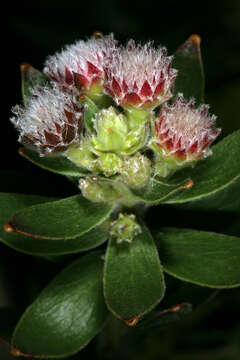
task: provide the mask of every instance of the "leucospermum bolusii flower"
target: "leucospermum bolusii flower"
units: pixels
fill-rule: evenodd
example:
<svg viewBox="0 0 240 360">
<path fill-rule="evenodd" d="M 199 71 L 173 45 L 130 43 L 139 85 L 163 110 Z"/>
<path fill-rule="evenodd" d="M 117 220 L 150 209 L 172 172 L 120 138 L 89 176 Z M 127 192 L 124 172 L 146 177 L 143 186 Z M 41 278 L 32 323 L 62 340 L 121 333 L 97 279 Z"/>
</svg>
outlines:
<svg viewBox="0 0 240 360">
<path fill-rule="evenodd" d="M 116 42 L 112 34 L 111 35 L 98 38 L 91 38 L 85 42 L 81 40 L 72 45 L 68 46 L 61 52 L 49 57 L 45 64 L 44 73 L 61 86 L 67 89 L 76 87 L 83 91 L 85 91 L 102 84 L 105 75 L 104 70 L 105 59 L 110 57 L 116 46 Z"/>
<path fill-rule="evenodd" d="M 173 105 L 164 104 L 161 108 L 159 115 L 156 119 L 154 125 L 155 138 L 152 141 L 152 145 L 155 152 L 158 156 L 157 171 L 160 176 L 166 176 L 173 170 L 175 170 L 180 167 L 192 164 L 197 160 L 208 156 L 212 153 L 209 147 L 219 134 L 221 130 L 215 127 L 216 115 L 208 115 L 209 106 L 205 104 L 201 105 L 197 108 L 195 106 L 195 101 L 192 99 L 188 102 L 184 100 L 183 95 L 179 94 Z"/>
<path fill-rule="evenodd" d="M 22 144 L 34 147 L 43 156 L 54 153 L 60 153 L 80 168 L 88 171 L 88 179 L 79 183 L 84 196 L 94 201 L 104 201 L 104 198 L 112 199 L 118 196 L 113 185 L 108 185 L 111 181 L 123 184 L 132 189 L 141 189 L 147 185 L 151 176 L 167 177 L 181 167 L 195 163 L 198 159 L 210 155 L 209 147 L 221 130 L 215 128 L 215 116 L 208 115 L 208 105 L 202 105 L 196 109 L 193 100 L 186 102 L 180 93 L 172 106 L 166 103 L 172 96 L 171 89 L 178 72 L 171 67 L 173 56 L 167 56 L 166 47 L 154 48 L 150 42 L 144 45 L 136 44 L 132 39 L 124 46 L 118 46 L 112 35 L 77 42 L 65 48 L 62 52 L 48 58 L 45 65 L 44 72 L 51 80 L 49 85 L 45 86 L 36 85 L 32 91 L 32 96 L 26 98 L 26 107 L 16 106 L 13 111 L 15 115 L 11 120 L 20 132 L 19 140 Z M 101 177 L 109 178 L 107 184 L 98 182 Z M 153 109 L 161 104 L 160 112 L 157 116 Z M 102 195 L 93 195 L 102 187 Z M 154 151 L 154 156 L 148 151 L 149 147 Z"/>
<path fill-rule="evenodd" d="M 20 134 L 19 139 L 20 144 L 32 146 L 37 149 L 41 155 L 47 155 L 53 153 L 62 152 L 75 143 L 79 142 L 82 124 L 82 112 L 79 103 L 70 94 L 66 94 L 57 87 L 53 85 L 51 88 L 50 86 L 35 88 L 32 92 L 33 97 L 27 99 L 26 108 L 20 106 L 16 106 L 12 109 L 15 116 L 11 118 L 12 122 L 19 131 Z"/>
<path fill-rule="evenodd" d="M 166 48 L 162 47 L 158 49 L 153 49 L 151 42 L 144 45 L 136 44 L 134 40 L 130 40 L 126 46 L 120 48 L 114 55 L 106 67 L 106 80 L 104 84 L 105 90 L 113 97 L 117 104 L 126 107 L 153 108 L 169 99 L 172 95 L 170 90 L 177 75 L 177 71 L 171 67 L 172 57 L 167 55 Z"/>
</svg>

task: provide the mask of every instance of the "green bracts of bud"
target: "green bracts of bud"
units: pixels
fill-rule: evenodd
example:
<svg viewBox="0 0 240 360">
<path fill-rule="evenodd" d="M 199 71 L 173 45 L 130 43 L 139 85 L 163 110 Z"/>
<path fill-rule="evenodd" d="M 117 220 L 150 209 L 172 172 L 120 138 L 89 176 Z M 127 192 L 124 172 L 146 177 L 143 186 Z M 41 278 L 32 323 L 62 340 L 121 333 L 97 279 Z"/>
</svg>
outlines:
<svg viewBox="0 0 240 360">
<path fill-rule="evenodd" d="M 93 149 L 97 154 L 103 152 L 114 152 L 118 153 L 120 149 L 122 149 L 124 145 L 124 142 L 128 132 L 128 127 L 124 117 L 122 114 L 117 114 L 116 110 L 112 107 L 108 108 L 110 109 L 105 109 L 101 111 L 96 115 L 95 120 L 95 124 L 96 136 L 92 136 L 91 143 Z"/>
<path fill-rule="evenodd" d="M 115 154 L 113 153 L 106 153 L 100 155 L 97 161 L 98 170 L 108 177 L 116 174 L 121 172 L 122 164 L 123 163 L 122 159 Z"/>
<path fill-rule="evenodd" d="M 78 166 L 83 167 L 93 172 L 97 170 L 97 162 L 96 157 L 88 148 L 85 142 L 83 140 L 81 144 L 79 147 L 73 147 L 69 148 L 65 155 L 70 160 Z"/>
<path fill-rule="evenodd" d="M 120 213 L 118 217 L 118 219 L 111 223 L 111 228 L 110 232 L 111 236 L 116 237 L 116 239 L 117 243 L 122 244 L 120 243 L 126 242 L 131 243 L 133 240 L 134 236 L 135 236 L 140 233 L 141 233 L 141 229 L 140 225 L 136 222 L 136 218 L 134 214 L 129 215 Z"/>
<path fill-rule="evenodd" d="M 115 200 L 119 194 L 111 185 L 105 182 L 100 180 L 99 178 L 92 177 L 88 177 L 84 179 L 80 179 L 79 183 L 79 187 L 84 197 L 94 202 L 110 202 Z"/>
<path fill-rule="evenodd" d="M 122 168 L 121 176 L 124 182 L 129 186 L 133 188 L 140 188 L 145 186 L 148 182 L 150 177 L 151 171 L 151 162 L 148 158 L 143 155 L 139 153 L 138 153 L 133 156 L 129 157 L 126 157 Z"/>
<path fill-rule="evenodd" d="M 119 155 L 129 155 L 134 153 L 140 149 L 145 143 L 148 133 L 148 128 L 145 122 L 146 121 L 134 124 L 133 121 L 124 115 L 117 112 L 115 108 L 111 107 L 110 108 L 101 110 L 100 112 L 96 114 L 94 121 L 96 134 L 90 138 L 90 146 L 93 152 L 98 155 L 104 152 L 108 152 L 115 153 Z"/>
</svg>

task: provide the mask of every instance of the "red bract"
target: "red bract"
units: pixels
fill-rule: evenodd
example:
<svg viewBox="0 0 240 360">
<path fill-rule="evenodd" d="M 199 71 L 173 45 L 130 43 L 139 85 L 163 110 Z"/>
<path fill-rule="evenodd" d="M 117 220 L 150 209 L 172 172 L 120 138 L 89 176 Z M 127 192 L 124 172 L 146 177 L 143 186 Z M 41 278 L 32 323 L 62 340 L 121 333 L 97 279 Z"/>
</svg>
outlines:
<svg viewBox="0 0 240 360">
<path fill-rule="evenodd" d="M 209 147 L 219 134 L 221 130 L 216 128 L 215 125 L 216 116 L 212 115 L 208 115 L 209 106 L 204 104 L 197 108 L 195 108 L 193 99 L 188 102 L 183 99 L 183 95 L 179 94 L 174 104 L 170 105 L 164 104 L 161 109 L 159 116 L 155 122 L 156 144 L 162 150 L 162 154 L 167 157 L 173 156 L 180 161 L 189 160 L 189 161 L 210 155 L 211 151 Z"/>
<path fill-rule="evenodd" d="M 68 46 L 60 53 L 49 57 L 46 62 L 44 70 L 45 74 L 64 88 L 67 89 L 75 86 L 84 90 L 91 88 L 91 86 L 102 81 L 104 77 L 104 69 L 103 69 L 105 58 L 108 58 L 115 48 L 116 42 L 112 34 L 101 38 L 92 38 L 87 41 L 79 41 L 72 45 Z"/>
<path fill-rule="evenodd" d="M 81 126 L 82 120 L 82 113 L 80 108 L 74 97 L 61 91 L 59 88 L 54 86 L 53 88 L 48 87 L 35 89 L 32 92 L 34 96 L 33 98 L 28 98 L 27 107 L 16 106 L 13 108 L 13 112 L 16 116 L 11 119 L 13 123 L 20 132 L 19 140 L 22 144 L 34 147 L 39 151 L 41 155 L 46 155 L 52 153 L 63 152 L 71 145 L 80 141 Z"/>
<path fill-rule="evenodd" d="M 153 108 L 169 99 L 172 95 L 170 89 L 177 75 L 177 71 L 171 68 L 172 57 L 167 57 L 167 53 L 166 48 L 153 49 L 151 42 L 144 45 L 138 45 L 131 39 L 126 46 L 119 49 L 112 57 L 105 67 L 106 75 L 106 80 L 104 84 L 105 89 L 115 100 L 118 105 L 129 107 L 140 107 Z"/>
</svg>

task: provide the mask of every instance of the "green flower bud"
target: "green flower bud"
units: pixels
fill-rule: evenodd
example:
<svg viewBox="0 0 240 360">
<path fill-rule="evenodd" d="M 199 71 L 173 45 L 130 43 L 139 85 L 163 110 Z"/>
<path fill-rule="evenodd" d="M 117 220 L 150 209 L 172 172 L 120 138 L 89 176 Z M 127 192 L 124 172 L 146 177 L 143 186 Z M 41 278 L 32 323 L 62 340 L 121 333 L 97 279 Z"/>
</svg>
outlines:
<svg viewBox="0 0 240 360">
<path fill-rule="evenodd" d="M 91 171 L 96 171 L 97 169 L 97 162 L 96 157 L 88 148 L 86 142 L 82 141 L 81 146 L 77 147 L 73 147 L 69 148 L 65 155 L 70 160 L 78 166 L 86 168 Z"/>
<path fill-rule="evenodd" d="M 113 153 L 108 153 L 104 154 L 101 154 L 98 159 L 97 161 L 98 169 L 106 176 L 111 176 L 117 174 L 115 173 L 119 173 L 122 167 L 122 159 L 115 154 Z"/>
<path fill-rule="evenodd" d="M 92 178 L 89 177 L 84 179 L 80 179 L 79 183 L 79 187 L 84 197 L 94 202 L 110 202 L 115 200 L 119 194 L 118 193 L 111 185 L 96 178 L 92 177 Z"/>
<path fill-rule="evenodd" d="M 93 136 L 91 142 L 94 151 L 98 154 L 101 152 L 118 152 L 124 146 L 124 142 L 128 132 L 128 128 L 127 123 L 125 117 L 121 114 L 117 114 L 116 110 L 112 107 L 101 111 L 96 115 L 95 120 L 96 136 Z"/>
<path fill-rule="evenodd" d="M 131 243 L 133 239 L 137 234 L 141 233 L 141 229 L 140 225 L 136 222 L 136 218 L 134 214 L 128 215 L 124 215 L 120 213 L 118 218 L 116 221 L 112 222 L 111 227 L 110 234 L 115 237 L 116 237 L 117 244 L 118 243 L 126 242 Z"/>
<path fill-rule="evenodd" d="M 131 187 L 135 188 L 139 188 L 144 187 L 147 183 L 149 179 L 151 172 L 151 162 L 148 158 L 143 155 L 139 153 L 137 153 L 137 154 L 131 157 L 126 157 L 122 168 L 121 176 L 125 183 L 126 183 Z"/>
<path fill-rule="evenodd" d="M 100 112 L 96 114 L 94 121 L 95 121 L 95 126 L 96 134 L 91 137 L 90 141 L 90 145 L 92 150 L 95 154 L 99 155 L 103 152 L 114 152 L 118 154 L 125 155 L 133 154 L 141 148 L 145 143 L 148 133 L 146 123 L 146 121 L 139 121 L 133 122 L 130 118 L 118 113 L 115 108 L 111 107 L 110 108 L 101 110 Z"/>
</svg>

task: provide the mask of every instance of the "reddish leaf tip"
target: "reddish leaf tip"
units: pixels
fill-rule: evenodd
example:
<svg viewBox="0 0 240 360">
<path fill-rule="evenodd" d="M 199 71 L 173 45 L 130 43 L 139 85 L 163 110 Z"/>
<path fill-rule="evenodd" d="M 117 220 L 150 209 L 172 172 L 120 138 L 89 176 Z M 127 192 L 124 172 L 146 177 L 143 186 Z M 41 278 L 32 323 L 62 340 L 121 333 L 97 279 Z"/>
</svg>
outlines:
<svg viewBox="0 0 240 360">
<path fill-rule="evenodd" d="M 192 34 L 188 39 L 188 40 L 193 42 L 193 43 L 199 47 L 201 43 L 201 39 L 202 40 L 200 35 L 196 34 Z"/>
<path fill-rule="evenodd" d="M 131 327 L 136 326 L 136 325 L 139 321 L 139 316 L 137 316 L 132 318 L 131 318 L 127 320 L 125 319 L 123 320 L 125 324 Z"/>
<path fill-rule="evenodd" d="M 21 146 L 18 150 L 18 152 L 20 155 L 24 155 L 24 148 L 22 147 Z"/>
<path fill-rule="evenodd" d="M 103 36 L 102 32 L 98 31 L 94 31 L 96 32 L 93 32 L 93 37 L 96 39 L 103 38 Z"/>
<path fill-rule="evenodd" d="M 184 304 L 180 304 L 176 305 L 169 309 L 171 312 L 178 312 L 182 309 L 185 304 L 183 303 Z"/>
<path fill-rule="evenodd" d="M 194 181 L 191 179 L 189 179 L 186 184 L 185 186 L 184 184 L 184 188 L 186 189 L 189 189 L 193 187 L 194 185 Z"/>
<path fill-rule="evenodd" d="M 25 354 L 21 352 L 22 351 L 13 347 L 11 349 L 11 353 L 13 356 L 20 357 L 20 356 L 27 357 L 32 357 L 32 355 Z"/>
<path fill-rule="evenodd" d="M 11 224 L 7 223 L 5 223 L 3 227 L 4 227 L 4 231 L 7 232 L 14 232 L 15 231 Z"/>
<path fill-rule="evenodd" d="M 32 69 L 32 65 L 26 62 L 25 62 L 21 64 L 20 68 L 22 73 L 23 73 L 27 72 L 31 67 Z"/>
<path fill-rule="evenodd" d="M 80 94 L 79 97 L 79 101 L 83 101 L 86 100 L 86 96 L 84 94 Z"/>
</svg>

